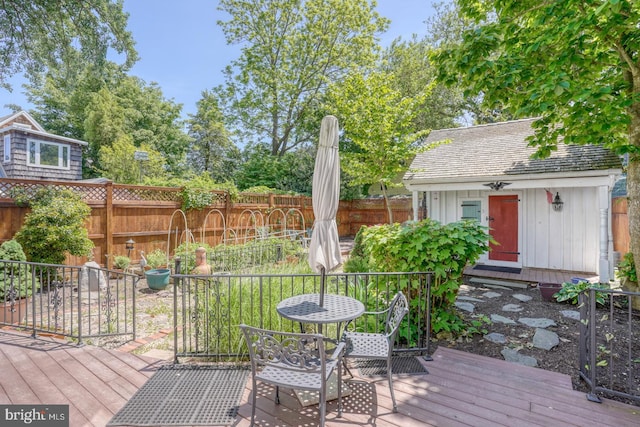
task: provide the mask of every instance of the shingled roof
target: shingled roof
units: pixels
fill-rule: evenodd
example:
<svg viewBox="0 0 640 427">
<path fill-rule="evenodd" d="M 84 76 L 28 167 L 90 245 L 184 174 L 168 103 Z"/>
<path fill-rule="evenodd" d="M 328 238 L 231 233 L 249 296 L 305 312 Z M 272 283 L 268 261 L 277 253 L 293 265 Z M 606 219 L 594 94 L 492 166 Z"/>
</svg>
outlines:
<svg viewBox="0 0 640 427">
<path fill-rule="evenodd" d="M 533 134 L 532 123 L 535 119 L 518 120 L 463 128 L 456 128 L 432 131 L 425 141 L 426 144 L 449 139 L 450 143 L 441 145 L 416 156 L 404 177 L 404 181 L 415 180 L 457 179 L 466 178 L 493 176 L 573 172 L 621 168 L 621 159 L 609 150 L 597 145 L 566 145 L 559 142 L 557 151 L 552 153 L 549 158 L 538 160 L 530 159 L 536 149 L 528 146 L 526 138 Z"/>
</svg>

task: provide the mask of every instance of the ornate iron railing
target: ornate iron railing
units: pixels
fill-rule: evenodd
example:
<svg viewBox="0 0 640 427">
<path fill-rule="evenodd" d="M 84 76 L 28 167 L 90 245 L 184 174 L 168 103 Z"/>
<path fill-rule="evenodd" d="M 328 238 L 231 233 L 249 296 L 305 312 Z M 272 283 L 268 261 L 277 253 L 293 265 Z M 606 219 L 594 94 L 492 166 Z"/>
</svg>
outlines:
<svg viewBox="0 0 640 427">
<path fill-rule="evenodd" d="M 4 303 L 4 317 L 0 317 L 0 324 L 8 325 L 31 332 L 33 336 L 44 333 L 73 339 L 80 343 L 89 338 L 95 339 L 118 336 L 127 336 L 131 339 L 136 339 L 136 295 L 135 288 L 139 279 L 137 275 L 86 266 L 81 267 L 0 260 L 0 303 Z"/>
<path fill-rule="evenodd" d="M 320 291 L 321 276 L 317 274 L 267 275 L 216 274 L 205 276 L 177 274 L 172 276 L 174 289 L 174 349 L 176 362 L 180 357 L 195 358 L 205 358 L 217 361 L 232 360 L 242 354 L 240 330 L 238 326 L 242 323 L 262 328 L 286 331 L 299 331 L 300 325 L 280 317 L 276 311 L 276 304 L 286 298 L 303 293 L 316 293 Z M 431 273 L 337 273 L 326 275 L 326 292 L 354 297 L 363 303 L 367 311 L 381 311 L 400 289 L 408 296 L 411 311 L 403 323 L 398 336 L 397 349 L 401 352 L 409 351 L 429 355 L 430 327 Z M 367 324 L 358 319 L 354 325 L 357 329 L 371 331 L 382 326 L 383 319 Z M 338 325 L 326 325 L 324 331 L 327 336 L 337 335 Z M 175 271 L 180 271 L 179 261 Z"/>
<path fill-rule="evenodd" d="M 590 288 L 579 296 L 580 314 L 581 318 L 579 348 L 579 364 L 580 376 L 591 387 L 587 396 L 589 400 L 601 402 L 599 395 L 617 396 L 640 404 L 640 315 L 638 309 L 640 305 L 640 293 L 627 291 Z M 604 303 L 598 305 L 597 299 Z"/>
</svg>

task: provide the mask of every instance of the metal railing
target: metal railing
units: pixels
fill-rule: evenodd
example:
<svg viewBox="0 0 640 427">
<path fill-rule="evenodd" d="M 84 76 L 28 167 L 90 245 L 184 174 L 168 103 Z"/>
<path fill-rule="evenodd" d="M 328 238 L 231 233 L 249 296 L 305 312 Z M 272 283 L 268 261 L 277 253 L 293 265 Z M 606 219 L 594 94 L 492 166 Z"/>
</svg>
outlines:
<svg viewBox="0 0 640 427">
<path fill-rule="evenodd" d="M 243 354 L 239 325 L 243 323 L 261 328 L 285 331 L 299 331 L 300 325 L 279 316 L 276 310 L 277 303 L 294 295 L 319 292 L 321 276 L 317 274 L 271 275 L 214 274 L 207 276 L 177 274 L 172 276 L 174 289 L 174 350 L 176 363 L 180 357 L 203 358 L 215 361 L 228 361 Z M 403 290 L 408 298 L 411 310 L 400 328 L 396 346 L 398 352 L 410 351 L 419 354 L 429 354 L 430 330 L 431 273 L 340 273 L 326 275 L 326 292 L 354 297 L 364 303 L 366 311 L 379 311 L 385 308 L 398 290 Z M 352 325 L 358 329 L 373 332 L 380 332 L 384 318 L 365 324 L 363 319 L 356 319 Z M 338 325 L 326 325 L 324 333 L 333 338 L 338 332 Z M 181 271 L 178 263 L 175 271 Z"/>
<path fill-rule="evenodd" d="M 7 325 L 30 332 L 34 337 L 44 333 L 76 340 L 80 344 L 88 338 L 96 339 L 120 336 L 136 339 L 136 285 L 139 279 L 137 275 L 86 266 L 70 266 L 0 260 L 0 304 L 4 302 L 4 316 L 0 316 L 0 324 Z"/>
<path fill-rule="evenodd" d="M 640 403 L 640 314 L 638 310 L 640 306 L 640 293 L 617 290 L 591 288 L 579 295 L 580 314 L 579 365 L 580 375 L 590 388 L 587 396 L 589 400 L 600 402 L 599 394 L 614 396 L 632 401 L 636 404 Z"/>
</svg>

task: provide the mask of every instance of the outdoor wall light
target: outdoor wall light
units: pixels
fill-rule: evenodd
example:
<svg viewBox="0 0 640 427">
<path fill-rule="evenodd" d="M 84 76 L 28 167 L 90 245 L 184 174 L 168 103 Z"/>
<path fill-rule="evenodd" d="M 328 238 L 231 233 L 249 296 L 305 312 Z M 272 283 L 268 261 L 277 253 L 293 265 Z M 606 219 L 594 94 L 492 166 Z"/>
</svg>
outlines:
<svg viewBox="0 0 640 427">
<path fill-rule="evenodd" d="M 130 239 L 125 242 L 125 250 L 126 248 L 128 255 L 126 256 L 130 257 L 131 252 L 134 248 L 135 242 L 133 239 Z"/>
<path fill-rule="evenodd" d="M 560 197 L 558 192 L 557 192 L 555 197 L 552 203 L 551 202 L 554 211 L 558 212 L 562 211 L 563 207 L 563 203 L 564 204 Z"/>
</svg>

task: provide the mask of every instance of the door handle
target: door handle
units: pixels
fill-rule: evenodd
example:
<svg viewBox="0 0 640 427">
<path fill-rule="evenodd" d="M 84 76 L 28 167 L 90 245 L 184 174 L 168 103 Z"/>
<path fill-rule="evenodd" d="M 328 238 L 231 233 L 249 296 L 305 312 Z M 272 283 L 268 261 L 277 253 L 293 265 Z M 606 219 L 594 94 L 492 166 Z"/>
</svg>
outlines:
<svg viewBox="0 0 640 427">
<path fill-rule="evenodd" d="M 488 216 L 485 218 L 489 221 L 493 221 L 496 219 L 492 218 L 494 217 Z"/>
</svg>

